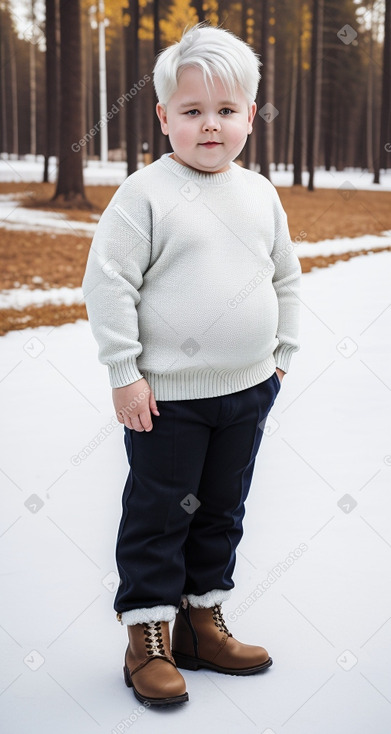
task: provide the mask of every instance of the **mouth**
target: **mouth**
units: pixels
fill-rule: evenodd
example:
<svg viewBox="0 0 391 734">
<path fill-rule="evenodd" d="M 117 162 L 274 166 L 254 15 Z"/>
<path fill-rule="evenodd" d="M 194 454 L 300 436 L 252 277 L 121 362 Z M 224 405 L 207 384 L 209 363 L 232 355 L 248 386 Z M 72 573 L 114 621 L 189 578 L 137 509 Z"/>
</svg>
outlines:
<svg viewBox="0 0 391 734">
<path fill-rule="evenodd" d="M 217 146 L 221 144 L 221 143 L 214 141 L 208 141 L 205 143 L 201 144 L 203 147 L 212 148 Z"/>
</svg>

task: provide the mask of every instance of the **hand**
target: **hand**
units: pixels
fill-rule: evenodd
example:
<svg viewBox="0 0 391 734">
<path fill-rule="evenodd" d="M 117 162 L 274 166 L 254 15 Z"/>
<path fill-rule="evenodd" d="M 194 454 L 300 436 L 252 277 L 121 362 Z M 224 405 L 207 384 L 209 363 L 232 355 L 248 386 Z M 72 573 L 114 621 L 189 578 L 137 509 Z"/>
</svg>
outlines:
<svg viewBox="0 0 391 734">
<path fill-rule="evenodd" d="M 153 430 L 153 424 L 151 418 L 151 412 L 155 415 L 160 416 L 153 393 L 146 379 L 143 378 L 131 384 L 118 388 L 113 388 L 112 393 L 113 401 L 118 421 L 129 428 L 139 432 Z"/>
<path fill-rule="evenodd" d="M 278 376 L 280 380 L 280 383 L 282 383 L 283 378 L 286 373 L 279 368 L 276 368 L 276 371 Z"/>
</svg>

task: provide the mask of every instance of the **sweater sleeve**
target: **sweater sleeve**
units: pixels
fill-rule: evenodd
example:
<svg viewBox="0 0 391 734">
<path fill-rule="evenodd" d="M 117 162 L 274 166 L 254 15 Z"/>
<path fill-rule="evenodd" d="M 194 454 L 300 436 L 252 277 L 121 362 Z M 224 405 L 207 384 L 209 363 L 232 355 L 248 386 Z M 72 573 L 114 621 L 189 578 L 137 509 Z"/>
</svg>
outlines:
<svg viewBox="0 0 391 734">
<path fill-rule="evenodd" d="M 98 359 L 108 367 L 111 387 L 121 387 L 132 383 L 144 377 L 137 368 L 137 357 L 142 353 L 142 345 L 139 341 L 137 306 L 141 299 L 139 291 L 143 283 L 143 276 L 150 262 L 151 244 L 151 233 L 149 205 L 141 195 L 132 197 L 125 182 L 117 191 L 106 210 L 102 214 L 92 241 L 82 285 L 83 292 L 91 328 L 99 347 Z"/>
<path fill-rule="evenodd" d="M 275 194 L 274 210 L 275 214 L 275 237 L 273 249 L 271 255 L 275 268 L 273 279 L 273 285 L 277 296 L 279 311 L 277 335 L 279 343 L 274 353 L 276 366 L 285 372 L 288 372 L 292 354 L 300 348 L 298 339 L 300 310 L 300 291 L 301 269 L 299 260 L 294 251 L 294 246 L 291 240 L 286 215 L 276 190 L 274 188 Z"/>
</svg>

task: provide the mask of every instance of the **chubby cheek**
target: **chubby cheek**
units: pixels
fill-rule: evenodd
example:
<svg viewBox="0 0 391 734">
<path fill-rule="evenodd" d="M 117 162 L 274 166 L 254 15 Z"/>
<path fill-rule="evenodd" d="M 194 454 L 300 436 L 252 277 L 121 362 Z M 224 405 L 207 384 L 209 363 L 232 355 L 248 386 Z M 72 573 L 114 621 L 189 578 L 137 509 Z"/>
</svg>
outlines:
<svg viewBox="0 0 391 734">
<path fill-rule="evenodd" d="M 243 120 L 242 122 L 232 126 L 230 129 L 230 139 L 232 143 L 236 143 L 238 144 L 242 142 L 246 138 L 248 134 L 248 124 L 247 120 Z"/>
<path fill-rule="evenodd" d="M 174 125 L 171 129 L 171 137 L 175 140 L 177 145 L 186 146 L 194 142 L 196 136 L 196 132 L 191 126 L 183 125 L 178 126 Z"/>
</svg>

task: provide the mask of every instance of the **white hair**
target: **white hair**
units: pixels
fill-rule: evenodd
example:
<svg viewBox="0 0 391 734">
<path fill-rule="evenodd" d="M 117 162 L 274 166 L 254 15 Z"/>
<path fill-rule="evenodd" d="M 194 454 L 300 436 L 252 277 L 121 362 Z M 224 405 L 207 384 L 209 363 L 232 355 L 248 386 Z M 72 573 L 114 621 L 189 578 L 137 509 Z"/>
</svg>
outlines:
<svg viewBox="0 0 391 734">
<path fill-rule="evenodd" d="M 197 67 L 202 70 L 205 84 L 209 93 L 207 78 L 213 83 L 213 76 L 217 76 L 226 89 L 233 95 L 237 84 L 241 87 L 247 99 L 249 107 L 254 103 L 261 75 L 259 69 L 262 64 L 257 55 L 249 45 L 229 31 L 225 29 L 207 26 L 202 22 L 183 32 L 181 40 L 163 50 L 158 54 L 153 73 L 153 81 L 158 101 L 165 106 L 177 89 L 179 76 L 184 69 L 190 67 Z"/>
</svg>

